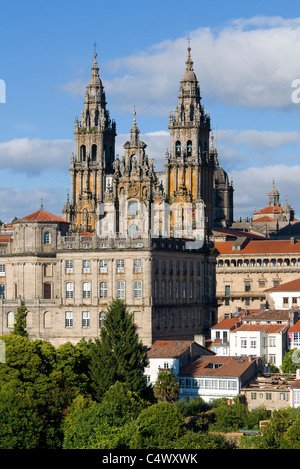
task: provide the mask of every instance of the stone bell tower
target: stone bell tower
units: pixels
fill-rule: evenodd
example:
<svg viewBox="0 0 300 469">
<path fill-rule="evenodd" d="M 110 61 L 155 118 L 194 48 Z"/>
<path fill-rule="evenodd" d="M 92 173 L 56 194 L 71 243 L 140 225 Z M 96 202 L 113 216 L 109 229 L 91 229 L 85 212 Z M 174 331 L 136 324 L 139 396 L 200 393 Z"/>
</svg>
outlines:
<svg viewBox="0 0 300 469">
<path fill-rule="evenodd" d="M 115 147 L 116 127 L 115 122 L 110 119 L 109 112 L 106 108 L 106 99 L 103 85 L 99 75 L 99 68 L 97 62 L 97 55 L 95 51 L 91 77 L 86 90 L 84 104 L 80 119 L 76 118 L 74 131 L 75 137 L 75 154 L 72 154 L 70 167 L 71 179 L 71 202 L 69 198 L 63 210 L 65 220 L 70 223 L 72 230 L 95 231 L 97 222 L 97 205 L 103 201 L 105 186 L 106 174 L 112 174 L 115 155 Z"/>
<path fill-rule="evenodd" d="M 174 114 L 170 114 L 169 120 L 170 140 L 170 153 L 167 152 L 165 161 L 166 181 L 166 192 L 171 204 L 195 204 L 201 201 L 205 206 L 205 213 L 206 225 L 211 227 L 213 219 L 213 182 L 214 162 L 211 158 L 209 151 L 210 117 L 205 112 L 204 107 L 201 103 L 200 88 L 196 75 L 193 69 L 193 62 L 191 58 L 191 50 L 189 46 L 186 69 L 180 84 L 179 95 L 179 101 Z"/>
</svg>

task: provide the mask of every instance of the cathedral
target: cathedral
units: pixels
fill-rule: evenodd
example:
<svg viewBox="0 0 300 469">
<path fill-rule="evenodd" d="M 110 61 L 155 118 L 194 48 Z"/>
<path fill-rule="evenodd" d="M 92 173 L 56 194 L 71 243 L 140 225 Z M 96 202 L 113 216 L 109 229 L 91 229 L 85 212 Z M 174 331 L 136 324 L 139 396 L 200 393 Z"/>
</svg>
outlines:
<svg viewBox="0 0 300 469">
<path fill-rule="evenodd" d="M 0 335 L 11 332 L 18 306 L 23 299 L 28 310 L 27 329 L 30 338 L 48 340 L 57 346 L 67 341 L 75 343 L 83 338 L 92 339 L 99 336 L 107 306 L 115 296 L 124 299 L 134 318 L 140 338 L 146 347 L 158 340 L 194 340 L 203 345 L 210 332 L 210 327 L 217 322 L 216 279 L 216 251 L 210 237 L 213 227 L 229 227 L 233 220 L 233 186 L 224 170 L 219 166 L 217 150 L 214 146 L 210 118 L 201 102 L 200 89 L 193 67 L 190 48 L 188 47 L 186 65 L 179 88 L 178 102 L 173 113 L 169 115 L 170 148 L 166 150 L 164 172 L 155 171 L 154 160 L 148 156 L 145 143 L 141 140 L 135 112 L 131 123 L 130 138 L 123 146 L 124 152 L 119 159 L 115 154 L 116 123 L 110 118 L 104 88 L 99 73 L 96 52 L 80 118 L 75 119 L 75 150 L 70 160 L 71 192 L 63 209 L 63 217 L 53 215 L 42 208 L 13 222 L 11 232 L 0 233 Z"/>
<path fill-rule="evenodd" d="M 95 232 L 100 236 L 119 234 L 124 237 L 143 233 L 175 237 L 185 236 L 203 239 L 208 229 L 214 226 L 230 226 L 233 221 L 233 188 L 226 173 L 219 165 L 217 152 L 214 147 L 211 132 L 210 118 L 201 102 L 199 83 L 194 71 L 189 47 L 186 68 L 179 87 L 179 101 L 174 112 L 169 117 L 170 147 L 165 154 L 165 173 L 156 173 L 154 169 L 154 161 L 147 156 L 145 143 L 140 140 L 140 131 L 137 125 L 135 112 L 129 140 L 124 145 L 124 153 L 121 159 L 115 157 L 116 124 L 111 119 L 106 106 L 106 98 L 97 63 L 97 55 L 95 51 L 91 77 L 86 90 L 84 105 L 80 119 L 75 118 L 75 154 L 72 155 L 70 168 L 71 178 L 71 201 L 68 200 L 63 210 L 64 217 L 74 230 Z"/>
</svg>

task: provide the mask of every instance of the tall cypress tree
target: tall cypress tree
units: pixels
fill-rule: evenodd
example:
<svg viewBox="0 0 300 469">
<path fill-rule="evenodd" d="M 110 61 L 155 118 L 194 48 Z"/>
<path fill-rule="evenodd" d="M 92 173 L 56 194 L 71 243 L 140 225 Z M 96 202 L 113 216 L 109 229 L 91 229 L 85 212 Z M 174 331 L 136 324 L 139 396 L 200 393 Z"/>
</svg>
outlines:
<svg viewBox="0 0 300 469">
<path fill-rule="evenodd" d="M 19 335 L 21 336 L 28 337 L 28 334 L 26 330 L 27 324 L 27 317 L 28 311 L 23 300 L 21 300 L 21 303 L 17 310 L 16 318 L 14 327 L 13 332 L 13 334 Z"/>
<path fill-rule="evenodd" d="M 118 381 L 124 383 L 129 390 L 140 394 L 146 389 L 146 382 L 144 371 L 147 362 L 146 353 L 142 344 L 138 337 L 137 328 L 134 322 L 133 315 L 128 311 L 126 303 L 120 299 L 115 299 L 107 306 L 106 316 L 100 331 L 100 337 L 96 339 L 91 349 L 90 375 L 95 399 L 100 401 L 105 393 L 111 385 Z"/>
</svg>

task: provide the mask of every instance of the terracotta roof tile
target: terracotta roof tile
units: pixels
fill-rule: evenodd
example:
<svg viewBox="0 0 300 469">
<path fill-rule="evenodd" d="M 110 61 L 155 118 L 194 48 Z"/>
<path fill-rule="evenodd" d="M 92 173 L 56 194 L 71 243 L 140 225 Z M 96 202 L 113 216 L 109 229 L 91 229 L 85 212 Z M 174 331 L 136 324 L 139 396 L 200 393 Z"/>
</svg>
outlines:
<svg viewBox="0 0 300 469">
<path fill-rule="evenodd" d="M 66 223 L 64 219 L 60 216 L 58 217 L 42 209 L 39 210 L 33 213 L 15 221 L 14 223 L 27 222 L 64 222 Z"/>
<path fill-rule="evenodd" d="M 194 341 L 183 341 L 177 340 L 179 341 L 165 340 L 158 340 L 151 346 L 147 353 L 148 358 L 176 358 L 181 356 L 185 351 L 189 349 L 193 342 Z"/>
<path fill-rule="evenodd" d="M 241 255 L 260 254 L 278 254 L 276 253 L 285 254 L 291 253 L 300 254 L 300 241 L 296 240 L 293 245 L 289 240 L 250 240 L 247 244 L 238 251 L 233 251 L 232 249 L 234 242 L 229 241 L 227 242 L 215 242 L 215 248 L 222 254 L 229 254 L 237 256 Z"/>
<path fill-rule="evenodd" d="M 300 320 L 298 320 L 295 325 L 290 327 L 288 332 L 300 332 Z"/>
<path fill-rule="evenodd" d="M 256 219 L 252 221 L 256 223 L 259 222 L 275 222 L 275 219 L 271 218 L 267 216 L 262 216 L 264 217 L 261 217 L 257 219 Z"/>
<path fill-rule="evenodd" d="M 180 373 L 180 376 L 186 375 L 199 376 L 218 376 L 222 377 L 226 376 L 237 377 L 241 376 L 247 369 L 257 359 L 251 359 L 245 356 L 235 357 L 211 356 L 207 357 L 202 357 L 187 365 L 184 368 Z M 212 367 L 217 365 L 221 365 L 216 368 Z"/>
<path fill-rule="evenodd" d="M 226 318 L 221 321 L 217 324 L 211 327 L 211 329 L 232 329 L 241 321 L 241 317 L 240 316 L 238 317 Z"/>
<path fill-rule="evenodd" d="M 289 327 L 288 326 L 287 324 L 244 324 L 239 327 L 235 330 L 231 332 L 235 333 L 238 332 L 263 331 L 270 333 L 277 333 L 282 332 Z"/>
<path fill-rule="evenodd" d="M 269 213 L 281 213 L 283 211 L 281 207 L 277 206 L 268 206 L 266 207 L 261 209 L 255 212 L 254 213 L 254 214 Z"/>
<path fill-rule="evenodd" d="M 279 285 L 278 286 L 267 289 L 264 291 L 300 291 L 300 278 L 296 279 Z"/>
</svg>

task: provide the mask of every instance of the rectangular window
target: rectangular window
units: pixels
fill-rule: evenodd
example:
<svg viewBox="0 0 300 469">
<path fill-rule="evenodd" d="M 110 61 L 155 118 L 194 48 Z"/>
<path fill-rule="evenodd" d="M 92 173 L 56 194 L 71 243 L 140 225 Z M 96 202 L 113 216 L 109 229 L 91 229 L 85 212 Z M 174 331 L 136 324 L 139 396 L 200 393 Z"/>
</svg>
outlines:
<svg viewBox="0 0 300 469">
<path fill-rule="evenodd" d="M 271 347 L 275 347 L 276 345 L 276 338 L 272 336 L 270 336 L 269 339 L 269 346 Z"/>
<path fill-rule="evenodd" d="M 250 285 L 250 281 L 245 281 L 245 292 L 250 292 L 251 286 Z"/>
<path fill-rule="evenodd" d="M 293 305 L 297 304 L 297 297 L 292 297 L 292 303 Z"/>
<path fill-rule="evenodd" d="M 244 337 L 242 340 L 241 338 L 241 348 L 247 348 L 247 341 Z"/>
<path fill-rule="evenodd" d="M 266 400 L 272 400 L 272 393 L 270 392 L 266 392 L 266 396 L 265 394 Z"/>
<path fill-rule="evenodd" d="M 89 327 L 90 325 L 90 319 L 89 312 L 87 311 L 83 311 L 82 314 L 82 327 Z"/>
<path fill-rule="evenodd" d="M 228 296 L 230 295 L 230 285 L 225 285 L 225 295 Z"/>
<path fill-rule="evenodd" d="M 107 273 L 108 269 L 107 271 L 107 260 L 100 260 L 100 273 Z"/>
<path fill-rule="evenodd" d="M 118 281 L 117 284 L 117 297 L 120 298 L 125 298 L 125 283 L 122 281 Z"/>
<path fill-rule="evenodd" d="M 0 284 L 0 298 L 5 299 L 5 286 L 4 284 Z"/>
<path fill-rule="evenodd" d="M 65 327 L 73 327 L 73 312 L 69 311 L 65 312 Z"/>
<path fill-rule="evenodd" d="M 252 338 L 250 338 L 250 339 L 250 348 L 256 348 L 256 342 L 257 344 L 256 339 Z"/>
<path fill-rule="evenodd" d="M 257 396 L 256 392 L 251 392 L 250 396 L 251 400 L 256 400 Z"/>
<path fill-rule="evenodd" d="M 142 282 L 140 281 L 135 281 L 134 284 L 134 297 L 135 299 L 139 299 L 142 298 Z"/>
<path fill-rule="evenodd" d="M 117 273 L 124 273 L 125 271 L 125 263 L 123 259 L 118 259 L 117 262 Z"/>
<path fill-rule="evenodd" d="M 141 273 L 142 271 L 142 260 L 140 259 L 134 259 L 134 273 Z"/>
<path fill-rule="evenodd" d="M 284 305 L 288 305 L 289 301 L 289 298 L 287 297 L 283 297 L 283 303 Z"/>
<path fill-rule="evenodd" d="M 73 261 L 71 260 L 66 260 L 65 263 L 65 273 L 68 274 L 69 274 L 73 273 Z"/>
<path fill-rule="evenodd" d="M 0 265 L 0 276 L 5 276 L 5 265 Z"/>
<path fill-rule="evenodd" d="M 107 298 L 107 282 L 100 282 L 100 298 Z"/>
<path fill-rule="evenodd" d="M 83 273 L 90 273 L 90 260 L 83 260 Z"/>
<path fill-rule="evenodd" d="M 265 280 L 260 280 L 258 281 L 259 287 L 265 287 Z"/>
</svg>

